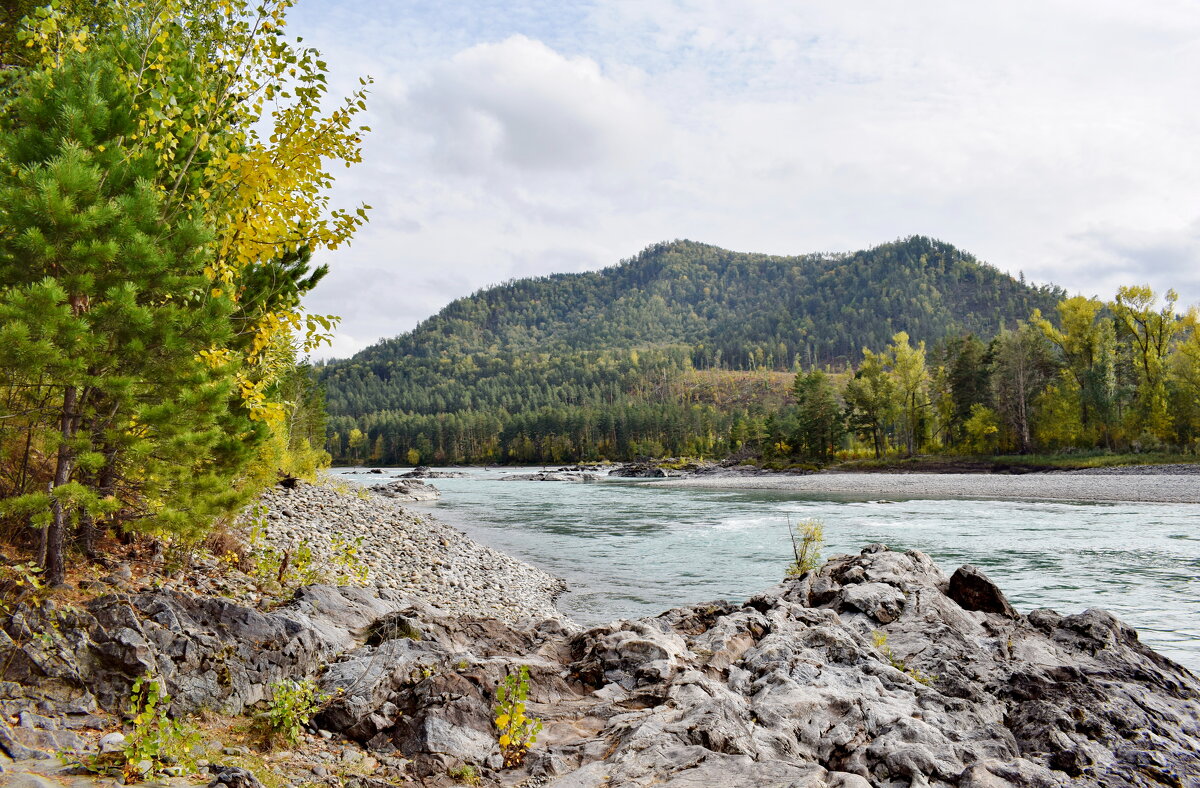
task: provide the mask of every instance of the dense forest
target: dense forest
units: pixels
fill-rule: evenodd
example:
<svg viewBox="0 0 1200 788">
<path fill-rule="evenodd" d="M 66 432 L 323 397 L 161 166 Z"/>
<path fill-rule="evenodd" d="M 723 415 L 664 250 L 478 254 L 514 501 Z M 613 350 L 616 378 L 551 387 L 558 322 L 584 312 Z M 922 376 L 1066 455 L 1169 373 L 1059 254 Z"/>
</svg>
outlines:
<svg viewBox="0 0 1200 788">
<path fill-rule="evenodd" d="M 990 338 L 1038 310 L 1052 314 L 1064 294 L 1054 287 L 1031 287 L 943 242 L 916 236 L 855 253 L 780 257 L 738 253 L 687 241 L 655 245 L 632 259 L 602 271 L 509 282 L 456 301 L 409 333 L 368 348 L 352 358 L 318 367 L 331 415 L 329 449 L 337 461 L 394 464 L 410 462 L 548 462 L 657 455 L 715 456 L 762 444 L 791 399 L 794 372 L 822 366 L 844 371 L 863 359 L 863 347 L 884 347 L 898 331 L 932 344 L 957 335 Z"/>
<path fill-rule="evenodd" d="M 62 584 L 70 553 L 93 558 L 106 538 L 148 534 L 169 545 L 193 545 L 280 475 L 308 475 L 329 459 L 320 448 L 325 432 L 319 393 L 297 360 L 332 328 L 331 318 L 304 313 L 300 300 L 326 273 L 310 263 L 312 253 L 345 244 L 365 219 L 365 207 L 351 210 L 330 207 L 331 168 L 359 161 L 366 85 L 330 109 L 324 65 L 315 50 L 299 47 L 284 35 L 290 0 L 165 0 L 155 3 L 23 2 L 6 4 L 0 18 L 0 537 L 29 552 L 48 585 Z"/>
</svg>

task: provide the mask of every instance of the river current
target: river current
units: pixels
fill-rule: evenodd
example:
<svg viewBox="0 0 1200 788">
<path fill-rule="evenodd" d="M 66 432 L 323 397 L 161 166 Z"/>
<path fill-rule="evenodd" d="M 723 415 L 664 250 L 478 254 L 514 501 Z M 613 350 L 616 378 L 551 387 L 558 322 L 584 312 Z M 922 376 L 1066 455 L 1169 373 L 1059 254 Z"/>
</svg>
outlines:
<svg viewBox="0 0 1200 788">
<path fill-rule="evenodd" d="M 925 499 L 886 501 L 810 493 L 658 488 L 633 480 L 604 480 L 592 483 L 503 481 L 523 469 L 469 469 L 467 477 L 429 480 L 443 493 L 438 503 L 412 505 L 427 510 L 476 539 L 566 579 L 571 590 L 557 601 L 564 613 L 583 625 L 654 615 L 672 607 L 718 599 L 741 601 L 781 581 L 792 555 L 788 523 L 817 518 L 824 524 L 824 556 L 855 552 L 872 542 L 928 553 L 948 574 L 965 562 L 982 567 L 1021 613 L 1047 606 L 1067 615 L 1092 607 L 1105 608 L 1138 630 L 1143 643 L 1200 673 L 1200 504 L 1086 503 L 999 500 Z M 337 468 L 336 474 L 359 483 L 378 483 L 393 475 L 355 474 Z"/>
</svg>

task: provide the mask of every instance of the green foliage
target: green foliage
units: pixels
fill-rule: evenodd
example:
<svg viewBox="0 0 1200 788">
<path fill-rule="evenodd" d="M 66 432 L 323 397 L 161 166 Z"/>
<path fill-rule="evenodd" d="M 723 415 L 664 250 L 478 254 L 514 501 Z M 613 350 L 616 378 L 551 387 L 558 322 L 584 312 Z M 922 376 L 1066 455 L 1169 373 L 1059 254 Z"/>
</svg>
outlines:
<svg viewBox="0 0 1200 788">
<path fill-rule="evenodd" d="M 797 523 L 793 526 L 789 518 L 788 526 L 793 548 L 794 560 L 789 566 L 786 573 L 788 577 L 799 577 L 819 567 L 820 563 L 820 549 L 824 541 L 823 524 L 817 520 L 804 520 Z"/>
<path fill-rule="evenodd" d="M 478 772 L 474 766 L 469 764 L 464 764 L 459 766 L 451 767 L 447 772 L 447 776 L 469 786 L 473 786 L 480 785 L 482 780 Z"/>
<path fill-rule="evenodd" d="M 11 4 L 0 13 L 0 65 L 4 65 L 0 144 L 0 440 L 0 517 L 44 529 L 46 582 L 62 584 L 67 550 L 74 543 L 90 556 L 96 536 L 107 529 L 147 531 L 170 542 L 197 542 L 213 522 L 239 508 L 277 472 L 309 477 L 324 460 L 320 390 L 293 360 L 331 326 L 329 318 L 302 314 L 300 299 L 326 272 L 309 264 L 310 249 L 340 245 L 364 221 L 364 213 L 328 209 L 329 163 L 357 161 L 360 131 L 351 120 L 364 107 L 361 90 L 334 114 L 320 112 L 325 67 L 311 50 L 298 50 L 281 34 L 290 0 L 253 5 L 247 0 L 98 4 L 62 0 L 47 5 Z"/>
<path fill-rule="evenodd" d="M 168 715 L 169 696 L 161 690 L 158 681 L 147 675 L 134 680 L 128 711 L 133 729 L 127 734 L 120 766 L 128 782 L 137 782 L 161 772 L 164 767 L 178 764 L 189 768 L 194 766 L 192 750 L 200 742 L 200 734 L 194 727 L 184 721 L 174 720 Z"/>
<path fill-rule="evenodd" d="M 365 461 L 382 436 L 378 462 L 399 465 L 410 461 L 409 451 L 425 463 L 544 462 L 631 458 L 639 454 L 714 456 L 761 444 L 767 437 L 766 419 L 786 403 L 754 386 L 799 366 L 843 365 L 856 361 L 862 346 L 883 347 L 903 324 L 915 342 L 932 341 L 961 328 L 989 336 L 1003 324 L 1056 303 L 1058 291 L 1031 289 L 946 244 L 917 237 L 849 255 L 813 255 L 786 258 L 735 253 L 687 241 L 652 246 L 636 258 L 602 271 L 511 282 L 454 302 L 412 332 L 319 368 L 331 412 L 329 452 L 341 461 Z M 756 394 L 748 398 L 709 396 L 723 386 L 707 384 L 737 377 L 740 389 Z M 790 374 L 777 389 L 786 398 Z"/>
<path fill-rule="evenodd" d="M 510 768 L 520 765 L 531 746 L 535 743 L 542 726 L 541 720 L 525 713 L 529 687 L 529 674 L 527 666 L 520 666 L 517 674 L 508 674 L 496 691 L 496 704 L 493 709 L 493 721 L 498 733 L 498 740 L 505 766 Z"/>
<path fill-rule="evenodd" d="M 331 696 L 321 691 L 313 680 L 309 679 L 296 680 L 286 679 L 270 685 L 271 697 L 262 718 L 271 733 L 280 736 L 290 745 L 297 744 L 304 729 L 311 719 L 327 703 Z"/>
<path fill-rule="evenodd" d="M 995 411 L 979 403 L 972 405 L 969 417 L 963 425 L 964 437 L 961 444 L 969 453 L 978 454 L 994 454 L 999 447 L 1000 435 L 1000 427 L 999 418 Z"/>
</svg>

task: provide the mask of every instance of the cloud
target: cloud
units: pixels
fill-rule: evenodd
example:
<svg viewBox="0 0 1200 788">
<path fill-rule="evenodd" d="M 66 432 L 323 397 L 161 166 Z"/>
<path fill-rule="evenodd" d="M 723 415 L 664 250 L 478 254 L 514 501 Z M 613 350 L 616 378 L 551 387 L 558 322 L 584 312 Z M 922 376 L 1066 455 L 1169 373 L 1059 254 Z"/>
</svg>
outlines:
<svg viewBox="0 0 1200 788">
<path fill-rule="evenodd" d="M 403 111 L 411 113 L 410 120 L 433 137 L 436 161 L 458 174 L 477 174 L 495 168 L 520 171 L 573 171 L 628 161 L 636 156 L 654 110 L 638 96 L 604 75 L 596 61 L 582 57 L 567 58 L 539 42 L 517 35 L 495 44 L 482 44 L 466 49 L 435 68 L 411 94 Z"/>
<path fill-rule="evenodd" d="M 335 202 L 374 204 L 373 220 L 352 246 L 327 257 L 333 271 L 311 299 L 314 308 L 345 315 L 344 330 L 355 338 L 398 335 L 454 298 L 507 278 L 610 265 L 659 240 L 689 238 L 745 251 L 784 254 L 858 249 L 918 232 L 945 239 L 1010 272 L 1109 298 L 1117 284 L 1140 282 L 1179 289 L 1183 303 L 1200 302 L 1198 209 L 1200 182 L 1200 18 L 1187 0 L 1138 5 L 1112 0 L 1019 0 L 999 5 L 861 0 L 838 4 L 763 0 L 603 0 L 565 5 L 476 0 L 462 4 L 381 4 L 358 0 L 308 6 L 306 37 L 325 50 L 332 67 L 367 68 L 377 76 L 364 164 L 339 178 Z"/>
</svg>

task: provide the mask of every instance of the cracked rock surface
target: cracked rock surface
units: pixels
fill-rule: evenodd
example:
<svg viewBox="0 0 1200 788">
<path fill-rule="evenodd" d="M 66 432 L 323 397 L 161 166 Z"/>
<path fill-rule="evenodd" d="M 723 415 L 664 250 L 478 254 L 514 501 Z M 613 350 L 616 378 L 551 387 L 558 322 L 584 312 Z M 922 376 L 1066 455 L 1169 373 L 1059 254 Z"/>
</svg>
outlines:
<svg viewBox="0 0 1200 788">
<path fill-rule="evenodd" d="M 323 686 L 343 694 L 323 721 L 377 750 L 410 756 L 419 774 L 436 775 L 459 763 L 496 766 L 499 753 L 488 745 L 493 690 L 515 663 L 530 666 L 532 712 L 545 720 L 543 736 L 529 756 L 528 770 L 560 788 L 596 786 L 1075 786 L 1191 786 L 1200 784 L 1200 684 L 1194 675 L 1139 643 L 1135 632 L 1101 610 L 1066 617 L 1045 609 L 1019 616 L 982 572 L 970 566 L 955 584 L 925 555 L 872 545 L 857 556 L 835 556 L 825 566 L 738 605 L 717 602 L 573 633 L 554 620 L 520 629 L 481 619 L 436 620 L 415 606 L 404 615 L 421 637 L 398 637 L 354 650 L 326 672 Z"/>
</svg>

